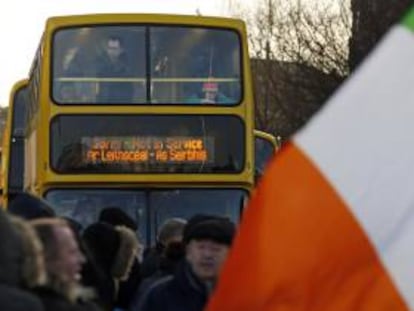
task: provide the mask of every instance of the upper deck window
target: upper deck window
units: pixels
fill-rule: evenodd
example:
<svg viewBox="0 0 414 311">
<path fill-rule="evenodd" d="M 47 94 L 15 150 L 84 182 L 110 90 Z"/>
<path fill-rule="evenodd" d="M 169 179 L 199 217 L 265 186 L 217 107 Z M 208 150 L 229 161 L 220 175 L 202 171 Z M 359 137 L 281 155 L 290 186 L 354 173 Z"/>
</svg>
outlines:
<svg viewBox="0 0 414 311">
<path fill-rule="evenodd" d="M 13 116 L 12 137 L 24 137 L 26 129 L 26 124 L 25 124 L 28 105 L 28 89 L 26 85 L 19 89 L 16 93 L 14 99 L 13 112 Z"/>
<path fill-rule="evenodd" d="M 59 30 L 55 33 L 53 41 L 52 94 L 54 101 L 60 104 L 211 104 L 236 105 L 241 101 L 241 61 L 240 40 L 238 34 L 234 31 L 216 28 L 161 26 L 126 25 L 128 26 L 102 26 L 67 28 Z"/>
</svg>

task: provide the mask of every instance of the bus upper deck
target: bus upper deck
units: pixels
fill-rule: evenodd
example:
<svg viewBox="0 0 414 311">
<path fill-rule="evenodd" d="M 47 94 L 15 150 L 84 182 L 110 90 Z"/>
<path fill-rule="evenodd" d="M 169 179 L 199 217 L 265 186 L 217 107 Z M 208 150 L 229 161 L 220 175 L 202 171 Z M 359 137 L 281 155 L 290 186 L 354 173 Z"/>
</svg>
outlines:
<svg viewBox="0 0 414 311">
<path fill-rule="evenodd" d="M 72 27 L 73 23 L 82 23 L 74 17 L 66 20 L 62 18 L 49 20 L 50 28 L 61 27 L 54 32 L 51 42 L 54 54 L 52 68 L 52 99 L 59 104 L 81 103 L 92 104 L 180 104 L 213 104 L 238 105 L 242 99 L 242 47 L 236 21 L 223 23 L 223 27 L 218 27 L 219 19 L 180 17 L 178 25 L 171 19 L 164 19 L 164 16 L 153 16 L 119 17 L 115 15 L 112 24 L 105 24 L 99 15 L 95 17 L 95 24 Z M 215 98 L 205 96 L 203 89 L 207 92 L 219 92 Z M 120 21 L 115 24 L 116 17 Z"/>
<path fill-rule="evenodd" d="M 50 151 L 50 172 L 59 173 L 61 177 L 82 171 L 86 174 L 159 173 L 165 171 L 199 175 L 203 173 L 232 173 L 236 175 L 247 172 L 252 166 L 252 153 L 247 147 L 245 141 L 253 138 L 253 113 L 250 75 L 244 26 L 240 21 L 229 19 L 185 16 L 153 15 L 94 15 L 50 18 L 48 22 L 38 55 L 34 63 L 30 86 L 32 98 L 30 110 L 34 116 L 41 107 L 40 118 L 45 118 L 44 123 L 50 123 Z M 200 93 L 208 93 L 206 89 L 222 93 L 229 100 L 225 105 L 200 102 L 193 101 Z M 119 54 L 119 61 L 110 61 L 112 53 Z M 131 95 L 128 99 L 119 97 L 119 93 Z M 77 156 L 81 156 L 75 167 L 73 158 Z M 109 66 L 114 66 L 109 72 L 102 69 Z M 126 86 L 135 90 L 130 94 Z M 117 46 L 122 39 L 124 47 Z M 230 128 L 232 136 L 224 130 Z M 59 179 L 58 173 L 50 176 Z M 125 66 L 131 72 L 125 73 Z M 116 45 L 120 50 L 114 52 Z M 72 67 L 78 68 L 75 73 Z"/>
</svg>

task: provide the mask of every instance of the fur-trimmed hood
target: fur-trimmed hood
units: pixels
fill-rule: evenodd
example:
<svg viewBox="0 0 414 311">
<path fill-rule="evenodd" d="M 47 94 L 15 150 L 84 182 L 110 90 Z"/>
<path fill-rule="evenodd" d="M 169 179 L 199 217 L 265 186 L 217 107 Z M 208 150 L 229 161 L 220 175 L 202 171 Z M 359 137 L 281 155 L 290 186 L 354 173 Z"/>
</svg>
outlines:
<svg viewBox="0 0 414 311">
<path fill-rule="evenodd" d="M 130 229 L 125 226 L 116 226 L 115 229 L 118 233 L 120 237 L 120 245 L 117 253 L 116 253 L 113 265 L 111 271 L 113 278 L 117 279 L 122 281 L 127 279 L 133 264 L 133 260 L 136 256 L 139 248 L 139 243 L 135 233 Z"/>
<path fill-rule="evenodd" d="M 133 259 L 136 256 L 139 246 L 137 238 L 134 232 L 130 229 L 124 226 L 117 226 L 115 227 L 103 222 L 98 222 L 87 227 L 84 231 L 82 236 L 86 246 L 90 252 L 94 261 L 104 273 L 114 279 L 119 280 L 126 278 L 132 265 Z"/>
</svg>

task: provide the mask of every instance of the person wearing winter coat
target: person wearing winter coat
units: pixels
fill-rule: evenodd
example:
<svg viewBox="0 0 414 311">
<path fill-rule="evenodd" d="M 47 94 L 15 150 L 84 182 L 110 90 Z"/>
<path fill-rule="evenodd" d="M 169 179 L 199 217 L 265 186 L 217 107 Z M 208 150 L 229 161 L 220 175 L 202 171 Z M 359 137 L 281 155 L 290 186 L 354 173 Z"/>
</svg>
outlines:
<svg viewBox="0 0 414 311">
<path fill-rule="evenodd" d="M 222 266 L 226 258 L 235 233 L 235 225 L 226 218 L 216 216 L 204 215 L 198 215 L 191 218 L 184 229 L 183 240 L 186 246 L 185 251 L 185 259 L 179 266 L 173 276 L 168 276 L 155 282 L 138 304 L 130 308 L 131 311 L 202 311 L 204 308 L 214 288 Z"/>
<path fill-rule="evenodd" d="M 47 280 L 44 286 L 35 287 L 34 291 L 41 299 L 46 311 L 96 311 L 100 310 L 97 306 L 90 301 L 93 297 L 92 290 L 86 289 L 80 286 L 82 264 L 86 261 L 80 249 L 72 230 L 64 219 L 56 218 L 40 218 L 30 221 L 33 226 L 43 245 Z"/>
<path fill-rule="evenodd" d="M 115 227 L 120 226 L 124 226 L 132 230 L 138 237 L 139 246 L 137 254 L 133 260 L 133 262 L 130 273 L 127 279 L 119 282 L 119 290 L 117 299 L 114 306 L 121 309 L 126 309 L 130 304 L 136 290 L 140 286 L 141 280 L 141 256 L 143 248 L 140 242 L 137 222 L 121 208 L 117 206 L 109 206 L 101 210 L 98 221 L 109 224 Z"/>
<path fill-rule="evenodd" d="M 138 241 L 134 232 L 125 226 L 114 226 L 101 222 L 90 225 L 83 232 L 82 238 L 86 247 L 91 255 L 92 264 L 99 269 L 96 271 L 92 271 L 86 268 L 83 274 L 84 279 L 84 283 L 95 288 L 98 294 L 98 300 L 103 308 L 108 311 L 114 309 L 119 296 L 119 284 L 128 278 L 139 247 Z"/>
<path fill-rule="evenodd" d="M 165 250 L 171 242 L 172 243 L 181 242 L 184 228 L 187 222 L 185 219 L 174 217 L 166 220 L 159 228 L 157 236 L 157 240 L 156 245 L 146 250 L 144 254 L 144 259 L 142 264 L 141 273 L 143 279 L 150 277 L 160 269 L 161 258 L 165 252 Z"/>
<path fill-rule="evenodd" d="M 164 249 L 159 261 L 159 265 L 158 270 L 149 277 L 144 279 L 136 290 L 129 306 L 133 306 L 137 305 L 151 288 L 160 280 L 168 276 L 174 275 L 179 267 L 181 262 L 185 256 L 185 245 L 181 242 L 170 242 Z"/>
<path fill-rule="evenodd" d="M 44 311 L 42 303 L 40 299 L 26 289 L 28 278 L 25 278 L 24 271 L 25 260 L 24 243 L 18 229 L 12 223 L 9 217 L 4 211 L 0 209 L 0 306 L 1 310 L 14 311 Z"/>
<path fill-rule="evenodd" d="M 31 224 L 18 216 L 10 215 L 10 220 L 15 229 L 17 229 L 18 234 L 22 242 L 22 246 L 24 257 L 23 256 L 22 277 L 22 286 L 27 289 L 30 290 L 36 287 L 44 285 L 47 279 L 46 270 L 44 259 L 44 249 L 42 243 Z"/>
</svg>

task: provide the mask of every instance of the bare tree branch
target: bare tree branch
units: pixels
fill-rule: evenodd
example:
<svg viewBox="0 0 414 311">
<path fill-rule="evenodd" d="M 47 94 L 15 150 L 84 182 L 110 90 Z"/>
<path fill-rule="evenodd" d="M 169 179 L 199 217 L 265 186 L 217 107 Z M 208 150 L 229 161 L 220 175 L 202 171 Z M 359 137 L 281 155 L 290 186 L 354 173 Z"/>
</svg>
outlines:
<svg viewBox="0 0 414 311">
<path fill-rule="evenodd" d="M 235 0 L 229 0 L 229 9 L 236 16 L 246 20 L 249 32 L 248 36 L 255 89 L 256 107 L 256 127 L 286 138 L 306 122 L 311 115 L 318 109 L 330 94 L 342 81 L 348 73 L 348 51 L 347 47 L 350 30 L 351 17 L 349 7 L 343 3 L 329 2 L 315 2 L 311 7 L 300 0 L 260 0 L 255 9 L 248 12 L 241 10 L 242 5 Z"/>
</svg>

